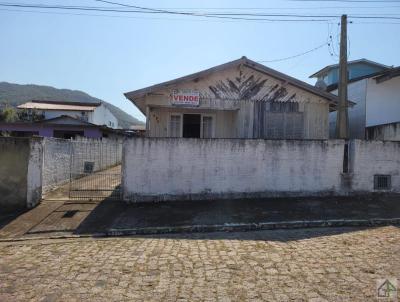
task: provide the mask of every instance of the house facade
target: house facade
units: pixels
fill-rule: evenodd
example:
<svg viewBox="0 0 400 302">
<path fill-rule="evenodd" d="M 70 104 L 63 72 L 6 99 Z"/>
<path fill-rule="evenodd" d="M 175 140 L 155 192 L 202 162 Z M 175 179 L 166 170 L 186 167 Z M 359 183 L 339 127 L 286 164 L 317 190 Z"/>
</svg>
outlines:
<svg viewBox="0 0 400 302">
<path fill-rule="evenodd" d="M 177 79 L 127 93 L 124 95 L 137 106 L 146 117 L 146 137 L 221 138 L 255 138 L 278 139 L 327 139 L 329 134 L 328 119 L 329 112 L 336 110 L 337 96 L 323 91 L 313 86 L 243 57 L 237 60 Z"/>
<path fill-rule="evenodd" d="M 37 114 L 42 115 L 44 120 L 51 119 L 63 116 L 67 116 L 93 124 L 101 126 L 105 126 L 116 129 L 118 128 L 118 120 L 103 103 L 93 103 L 71 102 L 66 102 L 34 100 L 20 105 L 17 108 L 21 110 L 25 110 L 28 114 L 33 111 Z"/>
<path fill-rule="evenodd" d="M 352 101 L 357 104 L 348 110 L 349 118 L 349 132 L 350 138 L 367 139 L 392 140 L 400 140 L 400 67 L 396 67 L 381 72 L 369 74 L 362 77 L 350 80 L 348 86 L 348 98 Z M 330 136 L 334 138 L 336 121 L 336 112 L 332 112 L 329 117 L 330 123 Z M 331 86 L 331 92 L 337 95 L 338 91 L 336 86 Z"/>
</svg>

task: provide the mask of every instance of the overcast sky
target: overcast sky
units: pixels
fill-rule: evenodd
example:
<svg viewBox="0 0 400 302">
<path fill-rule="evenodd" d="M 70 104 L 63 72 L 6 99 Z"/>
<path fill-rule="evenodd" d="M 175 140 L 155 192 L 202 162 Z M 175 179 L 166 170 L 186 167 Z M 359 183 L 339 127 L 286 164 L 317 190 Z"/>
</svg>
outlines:
<svg viewBox="0 0 400 302">
<path fill-rule="evenodd" d="M 338 18 L 329 17 L 327 22 L 282 22 L 246 21 L 163 15 L 64 10 L 0 7 L 0 80 L 14 83 L 47 85 L 83 91 L 113 104 L 143 121 L 143 115 L 124 97 L 123 93 L 192 73 L 245 56 L 256 61 L 274 60 L 292 56 L 308 51 L 329 41 L 332 34 L 332 47 L 326 45 L 308 54 L 277 62 L 263 63 L 268 66 L 307 82 L 314 83 L 308 76 L 326 65 L 337 63 L 338 57 L 330 54 L 338 52 Z M 352 15 L 383 15 L 399 19 L 349 19 L 354 22 L 349 25 L 349 60 L 365 58 L 389 65 L 400 65 L 400 1 L 367 1 L 356 3 L 345 0 L 327 1 L 233 1 L 133 0 L 115 0 L 114 2 L 157 8 L 168 8 L 182 11 L 233 12 L 321 15 L 338 15 L 345 13 Z M 93 0 L 80 1 L 36 0 L 17 0 L 12 3 L 59 5 L 72 5 L 126 9 L 122 6 L 100 3 Z"/>
</svg>

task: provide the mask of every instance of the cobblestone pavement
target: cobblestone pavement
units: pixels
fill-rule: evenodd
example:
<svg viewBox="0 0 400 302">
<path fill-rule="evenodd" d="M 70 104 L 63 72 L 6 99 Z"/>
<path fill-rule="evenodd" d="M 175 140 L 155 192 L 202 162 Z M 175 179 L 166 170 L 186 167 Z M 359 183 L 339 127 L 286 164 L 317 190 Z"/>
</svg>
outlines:
<svg viewBox="0 0 400 302">
<path fill-rule="evenodd" d="M 39 240 L 0 242 L 0 301 L 177 301 L 376 301 L 376 279 L 390 277 L 400 278 L 400 228 L 392 226 L 377 228 L 361 229 L 343 228 L 265 231 L 234 233 L 214 233 L 97 239 L 91 238 Z"/>
</svg>

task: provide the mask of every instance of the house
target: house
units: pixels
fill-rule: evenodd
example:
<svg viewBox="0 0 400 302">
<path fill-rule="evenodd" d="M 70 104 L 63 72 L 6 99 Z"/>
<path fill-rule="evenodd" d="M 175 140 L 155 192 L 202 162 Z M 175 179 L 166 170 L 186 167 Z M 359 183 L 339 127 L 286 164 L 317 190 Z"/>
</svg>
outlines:
<svg viewBox="0 0 400 302">
<path fill-rule="evenodd" d="M 328 121 L 329 112 L 336 110 L 337 96 L 253 61 L 243 57 L 236 60 L 180 78 L 141 89 L 125 93 L 126 97 L 135 104 L 146 117 L 146 137 L 220 138 L 257 138 L 280 139 L 327 139 L 329 134 Z"/>
<path fill-rule="evenodd" d="M 36 121 L 23 121 L 8 123 L 10 122 L 0 122 L 0 137 L 2 132 L 5 132 L 12 136 L 19 137 L 27 137 L 35 135 L 46 137 L 64 138 L 65 139 L 75 138 L 79 136 L 90 138 L 100 138 L 104 137 L 111 138 L 118 137 L 124 134 L 122 130 L 114 129 L 104 126 L 96 125 L 71 116 L 62 115 L 54 118 Z"/>
<path fill-rule="evenodd" d="M 369 60 L 363 58 L 358 60 L 350 61 L 348 63 L 348 79 L 351 80 L 371 74 L 389 69 L 391 67 L 386 65 L 382 64 Z M 337 84 L 339 80 L 339 64 L 333 64 L 325 67 L 311 75 L 310 78 L 317 78 L 317 83 L 320 85 L 324 85 L 327 87 Z"/>
<path fill-rule="evenodd" d="M 377 72 L 366 73 L 360 76 L 349 79 L 348 84 L 348 98 L 357 104 L 348 110 L 349 118 L 349 138 L 366 139 L 393 140 L 400 140 L 400 67 L 394 68 L 385 68 Z M 336 112 L 331 112 L 329 117 L 330 129 L 330 137 L 335 137 L 336 116 Z M 337 83 L 333 83 L 327 86 L 327 91 L 338 95 L 338 90 Z"/>
<path fill-rule="evenodd" d="M 43 119 L 51 119 L 63 116 L 68 116 L 93 124 L 101 126 L 105 126 L 116 129 L 118 128 L 118 120 L 102 102 L 96 103 L 69 102 L 53 101 L 33 100 L 18 106 L 17 108 L 21 110 L 25 110 L 28 115 L 34 112 L 39 115 L 42 115 Z"/>
</svg>

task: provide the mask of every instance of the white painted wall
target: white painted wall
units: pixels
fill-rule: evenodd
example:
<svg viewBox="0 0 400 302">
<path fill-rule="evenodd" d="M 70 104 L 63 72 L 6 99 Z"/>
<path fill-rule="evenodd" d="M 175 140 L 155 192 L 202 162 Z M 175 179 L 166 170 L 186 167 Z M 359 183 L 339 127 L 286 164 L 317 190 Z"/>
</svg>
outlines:
<svg viewBox="0 0 400 302">
<path fill-rule="evenodd" d="M 124 199 L 128 201 L 150 201 L 169 199 L 202 199 L 225 198 L 306 195 L 336 194 L 341 193 L 341 178 L 344 142 L 339 140 L 266 140 L 226 139 L 132 138 L 124 141 L 123 158 L 123 175 L 122 180 L 124 191 Z"/>
<path fill-rule="evenodd" d="M 352 190 L 355 192 L 374 192 L 374 175 L 378 174 L 391 175 L 393 192 L 400 192 L 400 142 L 376 141 L 355 140 L 351 142 L 351 168 L 353 176 L 352 183 Z"/>
<path fill-rule="evenodd" d="M 91 123 L 93 123 L 99 125 L 106 125 L 107 127 L 114 128 L 118 128 L 118 121 L 117 119 L 111 112 L 108 108 L 106 108 L 104 104 L 102 104 L 96 108 L 92 115 L 92 119 Z"/>
<path fill-rule="evenodd" d="M 367 127 L 376 125 L 383 124 L 391 123 L 400 121 L 400 77 L 396 77 L 378 84 L 374 79 L 368 79 L 367 93 L 367 97 L 366 122 Z"/>
<path fill-rule="evenodd" d="M 69 116 L 80 119 L 83 115 L 82 114 L 83 111 L 87 118 L 87 122 L 92 123 L 98 125 L 105 125 L 111 128 L 118 128 L 118 122 L 117 118 L 113 115 L 109 109 L 104 106 L 104 104 L 99 105 L 93 112 L 87 111 L 60 110 L 43 110 L 45 117 L 45 119 L 49 119 L 58 117 L 64 115 Z"/>
</svg>

